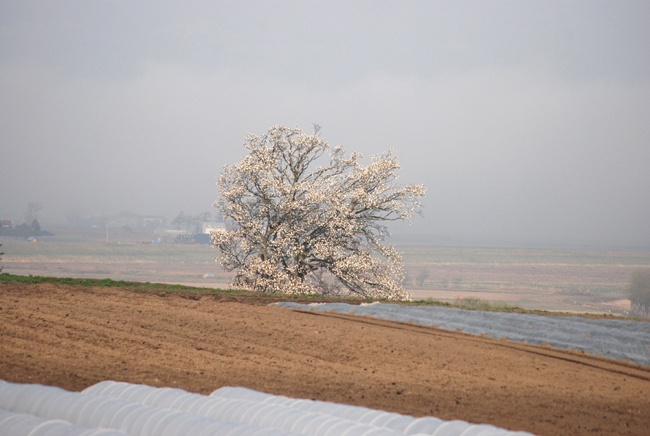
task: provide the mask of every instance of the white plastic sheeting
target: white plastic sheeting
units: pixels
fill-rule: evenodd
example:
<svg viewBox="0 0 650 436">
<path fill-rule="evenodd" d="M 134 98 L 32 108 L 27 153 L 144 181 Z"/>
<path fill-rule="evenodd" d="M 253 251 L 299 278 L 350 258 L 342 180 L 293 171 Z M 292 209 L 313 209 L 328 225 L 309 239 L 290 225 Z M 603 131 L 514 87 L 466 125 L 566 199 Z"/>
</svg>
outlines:
<svg viewBox="0 0 650 436">
<path fill-rule="evenodd" d="M 28 414 L 14 413 L 0 409 L 0 435 L 7 436 L 127 436 L 127 434 L 116 430 L 108 429 L 84 428 L 75 426 L 68 422 L 63 420 L 49 420 L 38 418 Z"/>
<path fill-rule="evenodd" d="M 59 388 L 32 384 L 17 384 L 0 381 L 0 435 L 5 436 L 176 436 L 198 435 L 261 436 L 301 435 L 326 436 L 397 436 L 401 435 L 472 436 L 523 436 L 531 433 L 509 431 L 488 425 L 478 425 L 460 421 L 442 421 L 433 417 L 417 418 L 365 408 L 318 401 L 302 400 L 267 394 L 244 388 L 227 387 L 216 390 L 211 396 L 189 393 L 180 389 L 160 388 L 109 381 L 101 382 L 88 388 L 81 393 L 69 392 Z"/>
<path fill-rule="evenodd" d="M 317 411 L 321 414 L 354 421 L 360 424 L 367 424 L 374 427 L 382 427 L 404 435 L 467 436 L 519 436 L 530 435 L 530 433 L 510 431 L 489 425 L 468 423 L 460 420 L 446 421 L 431 417 L 416 418 L 406 415 L 376 410 L 358 406 L 353 406 L 335 403 L 311 400 L 296 399 L 264 393 L 240 387 L 223 387 L 213 392 L 210 397 L 218 397 L 248 400 L 271 404 L 280 404 L 287 407 L 307 412 Z"/>
<path fill-rule="evenodd" d="M 574 317 L 478 311 L 431 306 L 411 306 L 377 303 L 359 306 L 342 303 L 328 303 L 313 305 L 284 302 L 276 304 L 282 307 L 292 309 L 313 310 L 325 312 L 353 313 L 360 316 L 367 315 L 377 318 L 403 322 L 410 322 L 426 326 L 435 326 L 447 330 L 461 330 L 466 333 L 477 335 L 483 334 L 496 339 L 506 338 L 515 342 L 523 342 L 534 345 L 547 344 L 558 349 L 576 349 L 618 360 L 628 359 L 637 364 L 646 366 L 650 365 L 650 322 L 607 319 L 593 319 Z"/>
<path fill-rule="evenodd" d="M 212 420 L 193 414 L 170 409 L 157 408 L 116 398 L 98 396 L 74 392 L 69 392 L 59 388 L 39 385 L 17 384 L 2 382 L 0 386 L 0 411 L 30 415 L 34 417 L 70 425 L 70 428 L 120 430 L 113 434 L 137 436 L 160 436 L 189 435 L 206 436 L 217 435 L 278 436 L 290 434 L 260 427 Z M 34 434 L 15 432 L 11 435 Z M 9 433 L 0 432 L 1 436 Z M 73 429 L 70 434 L 75 434 Z"/>
<path fill-rule="evenodd" d="M 109 396 L 152 406 L 185 411 L 216 420 L 223 420 L 279 430 L 293 434 L 339 436 L 444 435 L 523 436 L 531 433 L 514 432 L 488 425 L 478 425 L 460 421 L 444 421 L 431 417 L 419 418 L 360 407 L 320 401 L 298 399 L 268 394 L 240 387 L 224 387 L 216 390 L 209 397 L 171 388 L 156 388 L 119 382 L 105 381 L 87 388 L 84 393 L 101 396 Z"/>
</svg>

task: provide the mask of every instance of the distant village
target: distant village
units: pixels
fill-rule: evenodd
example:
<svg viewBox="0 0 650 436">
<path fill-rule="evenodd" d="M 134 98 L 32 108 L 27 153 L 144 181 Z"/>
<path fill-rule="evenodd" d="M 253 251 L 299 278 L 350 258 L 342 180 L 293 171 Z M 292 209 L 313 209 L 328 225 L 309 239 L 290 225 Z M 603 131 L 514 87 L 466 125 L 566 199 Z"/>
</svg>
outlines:
<svg viewBox="0 0 650 436">
<path fill-rule="evenodd" d="M 33 218 L 30 225 L 26 222 L 19 224 L 7 219 L 0 219 L 0 240 L 27 240 L 32 243 L 40 240 L 57 241 L 57 233 L 65 233 L 69 239 L 70 234 L 97 233 L 105 231 L 107 243 L 110 235 L 120 234 L 144 236 L 134 241 L 139 243 L 188 244 L 210 244 L 210 234 L 214 229 L 225 228 L 225 223 L 218 217 L 214 218 L 208 213 L 192 215 L 181 212 L 170 223 L 165 216 L 145 215 L 140 215 L 130 212 L 122 212 L 116 216 L 106 216 L 101 214 L 80 216 L 67 216 L 67 225 L 53 228 L 54 232 L 42 229 L 37 218 Z"/>
</svg>

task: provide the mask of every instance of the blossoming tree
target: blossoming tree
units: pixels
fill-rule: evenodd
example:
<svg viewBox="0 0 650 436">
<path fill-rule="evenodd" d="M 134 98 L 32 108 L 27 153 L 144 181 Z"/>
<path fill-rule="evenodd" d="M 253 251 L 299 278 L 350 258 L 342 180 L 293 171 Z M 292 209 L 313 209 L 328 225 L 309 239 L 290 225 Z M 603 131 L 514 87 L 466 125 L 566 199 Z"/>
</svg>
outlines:
<svg viewBox="0 0 650 436">
<path fill-rule="evenodd" d="M 331 148 L 320 136 L 318 125 L 313 135 L 304 134 L 300 129 L 275 126 L 262 136 L 248 135 L 243 146 L 250 152 L 239 164 L 225 167 L 217 182 L 222 197 L 214 204 L 226 219 L 234 223 L 233 229 L 216 229 L 211 237 L 220 254 L 217 260 L 227 271 L 236 271 L 233 286 L 257 291 L 301 294 L 324 293 L 331 289 L 332 281 L 346 293 L 367 297 L 380 297 L 392 299 L 408 299 L 410 295 L 399 286 L 403 276 L 401 256 L 393 247 L 383 243 L 388 233 L 385 223 L 396 220 L 407 220 L 420 211 L 419 199 L 425 195 L 425 188 L 420 185 L 398 186 L 394 184 L 399 166 L 393 150 L 372 157 L 372 163 L 366 166 L 360 164 L 361 155 L 354 153 L 347 158 L 342 147 Z"/>
</svg>

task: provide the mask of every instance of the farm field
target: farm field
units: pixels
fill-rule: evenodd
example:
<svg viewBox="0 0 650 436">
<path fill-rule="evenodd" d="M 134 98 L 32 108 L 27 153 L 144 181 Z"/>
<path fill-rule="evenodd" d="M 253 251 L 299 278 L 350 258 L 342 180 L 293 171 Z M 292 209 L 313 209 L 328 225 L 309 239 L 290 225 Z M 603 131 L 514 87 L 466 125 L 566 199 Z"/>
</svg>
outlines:
<svg viewBox="0 0 650 436">
<path fill-rule="evenodd" d="M 626 314 L 631 308 L 624 292 L 633 270 L 650 266 L 650 252 L 513 249 L 426 247 L 419 245 L 397 245 L 398 250 L 402 252 L 407 276 L 404 286 L 417 299 L 430 299 L 448 301 L 471 297 L 492 301 L 499 301 L 529 309 L 580 312 Z M 135 242 L 136 235 L 123 235 L 122 240 L 112 240 L 107 244 L 101 240 L 101 232 L 95 231 L 94 238 L 87 237 L 81 242 L 41 242 L 33 243 L 9 241 L 3 243 L 4 256 L 2 263 L 5 271 L 13 274 L 84 278 L 111 278 L 115 280 L 186 284 L 192 286 L 226 288 L 231 277 L 213 260 L 218 253 L 209 245 L 184 245 L 144 244 Z"/>
<path fill-rule="evenodd" d="M 650 252 L 516 249 L 461 248 L 404 246 L 401 250 L 409 280 L 406 286 L 417 298 L 432 298 L 436 300 L 446 301 L 460 297 L 477 297 L 487 300 L 500 300 L 528 309 L 602 313 L 626 314 L 631 308 L 625 290 L 633 270 L 650 267 Z"/>
<path fill-rule="evenodd" d="M 2 247 L 5 254 L 3 261 L 4 271 L 13 274 L 84 278 L 109 278 L 117 280 L 124 280 L 165 283 L 192 283 L 198 286 L 225 286 L 230 279 L 230 275 L 224 272 L 214 260 L 216 253 L 210 245 L 156 244 L 143 244 L 129 241 L 121 244 L 105 244 L 101 242 L 40 242 L 36 243 L 18 242 L 5 242 Z M 205 274 L 213 275 L 204 279 Z"/>
<path fill-rule="evenodd" d="M 0 379 L 20 383 L 40 383 L 78 391 L 105 379 L 179 388 L 198 393 L 208 393 L 222 386 L 242 386 L 275 394 L 352 404 L 417 416 L 434 416 L 447 420 L 459 419 L 542 435 L 646 435 L 650 410 L 650 368 L 593 356 L 577 351 L 564 351 L 402 323 L 344 314 L 295 311 L 265 304 L 269 301 L 258 294 L 206 293 L 202 295 L 158 292 L 138 292 L 123 288 L 42 283 L 32 284 L 9 282 L 0 284 Z"/>
</svg>

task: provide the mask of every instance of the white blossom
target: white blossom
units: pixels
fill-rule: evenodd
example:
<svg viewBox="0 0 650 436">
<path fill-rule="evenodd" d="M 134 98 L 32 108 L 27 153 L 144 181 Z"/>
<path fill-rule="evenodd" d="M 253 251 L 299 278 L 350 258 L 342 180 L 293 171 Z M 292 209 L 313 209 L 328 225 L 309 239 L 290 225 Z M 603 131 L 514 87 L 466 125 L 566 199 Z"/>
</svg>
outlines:
<svg viewBox="0 0 650 436">
<path fill-rule="evenodd" d="M 399 167 L 394 150 L 373 156 L 371 164 L 364 166 L 358 162 L 363 157 L 355 152 L 346 158 L 343 147 L 332 148 L 320 138 L 318 126 L 313 135 L 306 135 L 300 129 L 275 126 L 262 136 L 247 135 L 244 145 L 250 152 L 239 164 L 225 167 L 217 182 L 222 197 L 214 204 L 226 218 L 235 224 L 232 230 L 218 229 L 212 233 L 212 239 L 220 254 L 217 260 L 227 271 L 236 271 L 233 286 L 257 291 L 303 294 L 324 292 L 323 272 L 334 279 L 349 293 L 361 296 L 394 299 L 407 299 L 411 296 L 401 288 L 403 270 L 400 254 L 391 246 L 382 244 L 388 233 L 384 224 L 388 221 L 407 220 L 420 211 L 419 198 L 426 194 L 423 185 L 394 185 Z"/>
</svg>

